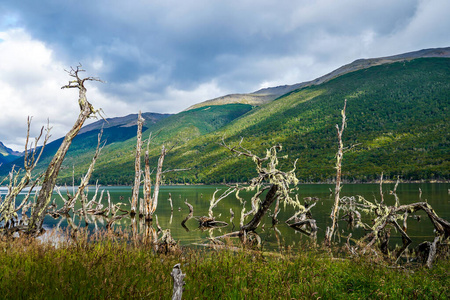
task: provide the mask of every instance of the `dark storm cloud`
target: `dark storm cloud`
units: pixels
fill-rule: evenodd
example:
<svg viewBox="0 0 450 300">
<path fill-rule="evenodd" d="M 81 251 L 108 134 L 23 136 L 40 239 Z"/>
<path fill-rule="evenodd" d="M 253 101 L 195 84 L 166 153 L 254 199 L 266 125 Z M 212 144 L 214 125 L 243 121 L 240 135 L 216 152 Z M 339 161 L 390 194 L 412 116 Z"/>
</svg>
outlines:
<svg viewBox="0 0 450 300">
<path fill-rule="evenodd" d="M 65 60 L 74 62 L 101 57 L 107 67 L 106 74 L 98 74 L 113 82 L 133 82 L 143 73 L 154 73 L 161 69 L 170 69 L 170 74 L 164 74 L 171 85 L 188 89 L 201 82 L 231 72 L 239 76 L 240 72 L 234 71 L 247 62 L 263 58 L 295 55 L 302 52 L 309 52 L 320 61 L 320 50 L 316 56 L 310 49 L 310 42 L 319 37 L 328 35 L 345 37 L 369 29 L 381 34 L 388 34 L 413 15 L 415 8 L 411 1 L 387 2 L 379 4 L 363 1 L 302 1 L 168 1 L 161 3 L 149 1 L 8 1 L 5 7 L 18 16 L 18 25 L 23 26 L 36 38 L 46 42 L 57 51 L 57 55 Z M 256 78 L 247 88 L 253 88 L 258 82 Z M 231 89 L 234 82 L 224 82 L 225 86 Z M 235 81 L 248 80 L 245 75 L 242 79 L 238 77 Z"/>
<path fill-rule="evenodd" d="M 24 115 L 29 104 L 31 114 L 38 99 L 53 99 L 47 88 L 43 95 L 12 82 L 10 78 L 26 78 L 30 73 L 27 67 L 22 65 L 25 61 L 33 65 L 41 82 L 36 86 L 46 86 L 46 82 L 52 82 L 51 86 L 57 86 L 65 74 L 59 70 L 82 63 L 91 76 L 100 76 L 108 84 L 94 86 L 90 91 L 109 116 L 118 116 L 139 111 L 178 112 L 195 103 L 228 93 L 251 92 L 263 87 L 296 83 L 313 79 L 355 59 L 390 55 L 427 48 L 449 46 L 450 42 L 448 13 L 450 2 L 446 0 L 401 0 L 397 1 L 333 0 L 302 1 L 282 0 L 275 1 L 257 0 L 138 1 L 100 0 L 96 1 L 20 0 L 8 0 L 0 2 L 0 40 L 0 54 L 10 56 L 17 52 L 24 57 L 13 63 L 8 57 L 8 66 L 0 77 L 4 97 L 15 96 L 22 106 Z M 61 112 L 55 108 L 46 112 L 44 118 L 49 117 L 57 122 Z M 12 132 L 0 132 L 0 140 L 6 142 L 5 136 Z M 60 121 L 62 129 L 70 123 L 64 119 Z M 14 47 L 31 50 L 27 51 L 14 51 Z"/>
</svg>

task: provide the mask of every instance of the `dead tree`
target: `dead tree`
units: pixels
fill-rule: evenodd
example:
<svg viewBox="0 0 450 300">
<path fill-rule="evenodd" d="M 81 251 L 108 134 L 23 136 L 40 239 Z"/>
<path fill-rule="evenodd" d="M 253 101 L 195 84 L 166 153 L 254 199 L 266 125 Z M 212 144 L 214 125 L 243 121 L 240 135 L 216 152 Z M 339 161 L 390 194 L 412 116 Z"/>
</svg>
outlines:
<svg viewBox="0 0 450 300">
<path fill-rule="evenodd" d="M 172 300 L 180 300 L 182 299 L 182 295 L 184 288 L 185 283 L 184 280 L 186 274 L 183 274 L 180 267 L 180 265 L 178 262 L 173 268 L 171 275 L 174 281 L 173 291 Z"/>
<path fill-rule="evenodd" d="M 210 201 L 210 204 L 208 212 L 208 216 L 197 217 L 198 222 L 200 227 L 219 227 L 226 226 L 229 224 L 228 223 L 221 221 L 217 221 L 214 216 L 213 213 L 213 209 L 217 206 L 219 202 L 231 194 L 236 191 L 237 187 L 229 187 L 220 197 L 216 199 L 216 195 L 220 190 L 221 189 L 216 189 Z"/>
<path fill-rule="evenodd" d="M 349 228 L 358 228 L 361 222 L 361 216 L 360 212 L 356 209 L 356 201 L 354 196 L 348 197 L 345 196 L 340 199 L 340 209 L 343 213 L 343 217 L 339 220 L 343 220 L 347 221 Z"/>
<path fill-rule="evenodd" d="M 94 170 L 95 164 L 97 160 L 99 155 L 105 144 L 105 142 L 102 144 L 101 140 L 103 132 L 103 128 L 98 135 L 98 141 L 96 149 L 90 165 L 86 173 L 83 177 L 78 187 L 76 192 L 72 195 L 67 192 L 67 199 L 60 194 L 60 196 L 64 202 L 64 206 L 55 212 L 61 215 L 68 214 L 74 207 L 77 201 L 80 197 L 83 198 L 87 197 L 84 192 L 88 184 L 92 174 Z M 97 187 L 96 192 L 99 191 Z"/>
<path fill-rule="evenodd" d="M 9 174 L 8 192 L 2 202 L 0 196 L 0 222 L 4 222 L 3 230 L 9 227 L 16 227 L 14 226 L 8 226 L 17 223 L 13 220 L 18 220 L 18 213 L 22 208 L 22 222 L 27 218 L 25 213 L 29 205 L 30 196 L 36 185 L 40 183 L 41 176 L 34 180 L 32 180 L 32 171 L 36 166 L 50 137 L 50 128 L 47 123 L 46 134 L 42 146 L 38 152 L 38 143 L 43 134 L 44 128 L 42 126 L 39 136 L 35 138 L 34 144 L 29 145 L 29 137 L 31 124 L 31 118 L 29 117 L 27 121 L 27 135 L 25 144 L 24 161 L 24 173 L 20 172 L 20 170 L 14 171 L 14 166 Z M 16 197 L 25 187 L 29 186 L 31 182 L 31 186 L 28 192 L 17 208 L 16 206 Z"/>
<path fill-rule="evenodd" d="M 240 143 L 233 147 L 229 146 L 222 140 L 221 145 L 239 156 L 243 156 L 250 157 L 255 163 L 258 176 L 252 179 L 249 186 L 244 189 L 251 191 L 256 191 L 256 195 L 255 199 L 259 199 L 261 189 L 269 189 L 263 201 L 257 205 L 254 206 L 255 212 L 252 219 L 246 224 L 241 226 L 240 231 L 240 235 L 245 237 L 247 233 L 255 231 L 260 224 L 263 217 L 267 212 L 272 204 L 279 198 L 285 203 L 297 207 L 301 206 L 298 200 L 294 200 L 290 195 L 292 190 L 290 185 L 295 185 L 299 182 L 295 175 L 295 170 L 296 160 L 292 170 L 287 172 L 280 171 L 277 167 L 279 162 L 278 151 L 283 150 L 280 144 L 267 149 L 265 158 L 261 158 L 241 146 L 242 138 Z"/>
<path fill-rule="evenodd" d="M 164 160 L 167 152 L 164 144 L 161 149 L 161 154 L 158 160 L 158 162 L 154 187 L 153 195 L 150 197 L 151 191 L 151 183 L 149 163 L 148 154 L 148 149 L 146 153 L 145 165 L 144 188 L 145 210 L 145 218 L 148 220 L 152 220 L 152 217 L 156 210 L 157 206 L 160 187 L 161 184 L 163 171 L 162 170 Z"/>
<path fill-rule="evenodd" d="M 291 217 L 287 220 L 285 222 L 288 226 L 309 236 L 313 235 L 317 232 L 318 228 L 316 224 L 316 220 L 312 218 L 310 211 L 317 203 L 318 198 L 307 198 L 315 201 L 311 204 L 305 201 L 305 205 L 301 205 L 298 211 Z M 307 199 L 304 200 L 307 201 Z"/>
<path fill-rule="evenodd" d="M 146 218 L 146 219 L 150 219 L 149 215 L 151 208 L 152 203 L 151 202 L 151 179 L 150 174 L 151 174 L 150 170 L 149 159 L 149 151 L 147 150 L 145 154 L 145 158 L 144 177 L 144 185 L 143 189 L 144 203 L 144 214 Z"/>
<path fill-rule="evenodd" d="M 334 203 L 330 217 L 332 221 L 331 227 L 327 227 L 325 238 L 325 243 L 329 245 L 331 244 L 331 240 L 337 225 L 338 216 L 341 185 L 341 181 L 342 161 L 344 152 L 344 148 L 343 144 L 342 137 L 343 132 L 346 125 L 346 115 L 345 113 L 347 100 L 345 100 L 344 107 L 341 112 L 342 118 L 342 123 L 340 128 L 336 123 L 337 134 L 338 138 L 338 151 L 336 155 L 336 169 L 337 173 L 336 173 L 335 196 Z"/>
<path fill-rule="evenodd" d="M 141 179 L 141 159 L 142 137 L 142 127 L 145 120 L 141 115 L 141 111 L 139 111 L 137 123 L 137 141 L 136 145 L 135 164 L 135 177 L 133 189 L 132 194 L 131 206 L 130 215 L 136 215 L 136 209 L 139 197 L 139 191 Z"/>
<path fill-rule="evenodd" d="M 185 201 L 185 203 L 188 207 L 189 209 L 189 213 L 186 217 L 181 223 L 182 227 L 186 229 L 186 231 L 190 231 L 189 230 L 186 226 L 185 223 L 190 219 L 193 217 L 193 206 L 187 202 L 187 198 Z"/>
<path fill-rule="evenodd" d="M 167 254 L 172 253 L 173 253 L 179 250 L 179 247 L 177 243 L 173 238 L 171 235 L 171 233 L 170 229 L 165 229 L 167 230 L 159 230 L 163 233 L 162 234 L 161 238 L 157 240 L 154 246 L 157 253 Z"/>
<path fill-rule="evenodd" d="M 397 260 L 411 243 L 412 241 L 406 232 L 407 230 L 407 221 L 408 215 L 416 212 L 422 210 L 427 214 L 435 229 L 435 233 L 436 237 L 432 244 L 431 250 L 435 250 L 438 244 L 443 244 L 448 243 L 450 236 L 450 222 L 440 218 L 429 204 L 425 202 L 421 202 L 403 205 L 399 205 L 397 197 L 395 206 L 388 206 L 381 202 L 377 202 L 373 203 L 360 196 L 351 203 L 351 210 L 358 211 L 358 214 L 363 213 L 373 216 L 373 224 L 369 225 L 360 221 L 357 222 L 369 232 L 362 240 L 366 244 L 365 248 L 372 247 L 377 241 L 385 250 L 389 241 L 389 234 L 386 234 L 387 226 L 391 224 L 402 236 L 403 246 L 397 252 L 395 256 Z M 427 265 L 431 266 L 436 251 L 430 251 L 427 257 Z M 342 206 L 348 206 L 350 202 L 343 202 Z M 399 223 L 399 221 L 403 221 L 402 227 Z M 388 251 L 384 251 L 387 255 Z"/>
<path fill-rule="evenodd" d="M 173 212 L 173 204 L 172 200 L 171 193 L 169 193 L 169 196 L 168 200 L 171 208 L 171 212 Z"/>
<path fill-rule="evenodd" d="M 239 193 L 240 189 L 236 192 L 236 197 L 241 200 L 241 202 L 243 206 L 241 213 L 240 224 L 241 228 L 244 224 L 245 220 L 248 216 L 256 214 L 259 208 L 261 201 L 260 197 L 263 192 L 269 190 L 271 186 L 264 186 L 257 188 L 257 189 L 255 193 L 252 197 L 250 203 L 251 201 L 251 210 L 250 210 L 246 212 L 245 207 L 245 202 L 239 197 Z"/>
<path fill-rule="evenodd" d="M 79 73 L 84 71 L 79 64 L 76 69 L 72 69 L 67 73 L 75 79 L 68 82 L 70 83 L 62 87 L 62 89 L 71 88 L 77 88 L 79 91 L 79 99 L 80 113 L 76 121 L 73 126 L 64 138 L 59 148 L 47 168 L 40 191 L 35 204 L 33 207 L 28 227 L 28 233 L 36 233 L 41 231 L 44 218 L 46 214 L 47 208 L 51 201 L 53 190 L 55 186 L 57 177 L 63 161 L 72 141 L 78 133 L 86 120 L 90 117 L 95 116 L 99 111 L 94 110 L 93 106 L 88 101 L 86 95 L 87 90 L 85 86 L 85 81 L 101 81 L 99 78 L 89 77 L 82 79 L 79 77 Z"/>
<path fill-rule="evenodd" d="M 397 188 L 400 181 L 400 177 L 397 177 L 397 180 L 393 190 L 389 192 L 391 193 L 390 194 L 394 196 L 395 198 L 395 205 L 396 207 L 400 205 L 399 200 L 399 196 L 398 198 L 396 191 L 397 193 Z M 381 180 L 380 183 L 381 185 Z"/>
</svg>

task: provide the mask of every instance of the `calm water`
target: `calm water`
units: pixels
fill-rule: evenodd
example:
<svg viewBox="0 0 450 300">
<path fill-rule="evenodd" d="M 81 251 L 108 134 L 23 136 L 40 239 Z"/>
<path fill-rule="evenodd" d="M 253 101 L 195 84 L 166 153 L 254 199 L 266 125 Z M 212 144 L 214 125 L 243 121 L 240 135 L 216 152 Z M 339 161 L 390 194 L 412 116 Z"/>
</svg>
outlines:
<svg viewBox="0 0 450 300">
<path fill-rule="evenodd" d="M 237 230 L 239 226 L 240 214 L 242 207 L 233 194 L 222 200 L 214 210 L 215 219 L 226 222 L 230 225 L 219 229 L 201 231 L 198 227 L 198 223 L 195 219 L 191 219 L 186 222 L 187 230 L 181 226 L 181 222 L 189 214 L 189 208 L 183 203 L 186 199 L 194 208 L 194 216 L 204 216 L 208 214 L 209 202 L 216 188 L 226 191 L 224 186 L 161 186 L 158 207 L 156 211 L 160 226 L 164 229 L 170 229 L 173 237 L 183 245 L 189 245 L 195 243 L 206 243 L 209 236 L 217 236 Z M 450 184 L 446 183 L 434 184 L 400 184 L 397 190 L 397 194 L 400 199 L 400 204 L 407 204 L 416 202 L 427 201 L 435 210 L 438 215 L 446 220 L 450 220 Z M 272 220 L 268 215 L 264 217 L 264 227 L 257 229 L 266 249 L 275 249 L 281 246 L 292 245 L 307 241 L 312 238 L 288 227 L 284 222 L 296 212 L 292 207 L 281 205 L 281 210 L 278 216 L 280 221 L 275 230 L 272 226 Z M 317 234 L 317 240 L 322 241 L 326 228 L 330 223 L 329 216 L 333 202 L 333 196 L 329 191 L 335 186 L 324 184 L 301 184 L 298 189 L 299 199 L 306 197 L 316 197 L 320 199 L 315 207 L 311 210 L 313 218 L 316 219 L 319 230 Z M 424 212 L 417 212 L 421 217 L 421 221 L 412 218 L 408 219 L 408 233 L 413 241 L 413 246 L 427 240 L 433 240 L 433 226 Z M 342 187 L 341 196 L 351 196 L 362 195 L 368 200 L 380 200 L 379 184 L 349 184 Z M 126 210 L 130 206 L 128 200 L 131 196 L 131 187 L 102 187 L 110 192 L 112 201 L 126 203 Z M 350 231 L 354 237 L 360 236 L 365 233 L 360 229 L 349 231 L 345 222 L 339 222 L 339 230 L 346 237 Z M 394 184 L 383 184 L 385 203 L 394 204 L 394 196 L 389 195 L 389 190 L 393 189 Z M 47 228 L 55 227 L 60 221 L 47 216 L 43 224 Z M 130 227 L 131 223 L 129 218 L 118 221 L 114 226 Z M 392 229 L 391 234 L 391 241 L 401 243 L 401 236 Z M 108 222 L 98 218 L 96 224 L 91 224 L 89 228 L 102 227 Z M 247 202 L 247 210 L 250 209 L 250 193 L 240 193 Z M 168 200 L 170 192 L 172 196 L 174 210 L 172 214 Z M 230 223 L 230 207 L 236 215 Z M 103 197 L 103 204 L 107 205 L 106 191 Z M 59 196 L 55 194 L 57 201 L 61 205 Z M 67 225 L 64 221 L 59 224 L 63 227 Z M 420 197 L 419 189 L 423 190 Z M 93 187 L 89 195 L 93 194 Z M 250 215 L 246 220 L 250 221 Z M 218 192 L 217 196 L 222 193 Z"/>
</svg>

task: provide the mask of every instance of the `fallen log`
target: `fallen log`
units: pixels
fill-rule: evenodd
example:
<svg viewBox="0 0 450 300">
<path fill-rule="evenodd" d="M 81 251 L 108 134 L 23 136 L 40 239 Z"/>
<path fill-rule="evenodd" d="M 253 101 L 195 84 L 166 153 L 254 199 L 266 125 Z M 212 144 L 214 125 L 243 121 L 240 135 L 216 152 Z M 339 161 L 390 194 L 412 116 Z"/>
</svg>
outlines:
<svg viewBox="0 0 450 300">
<path fill-rule="evenodd" d="M 228 223 L 221 221 L 216 221 L 214 217 L 208 217 L 205 216 L 201 217 L 196 217 L 199 223 L 199 227 L 204 228 L 223 227 L 228 226 Z"/>
</svg>

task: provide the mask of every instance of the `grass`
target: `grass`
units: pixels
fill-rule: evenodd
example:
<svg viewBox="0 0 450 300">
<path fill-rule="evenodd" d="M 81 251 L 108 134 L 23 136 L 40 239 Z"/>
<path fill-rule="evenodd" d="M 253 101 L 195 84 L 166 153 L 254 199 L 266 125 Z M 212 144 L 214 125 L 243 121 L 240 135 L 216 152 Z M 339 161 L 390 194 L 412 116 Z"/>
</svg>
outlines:
<svg viewBox="0 0 450 300">
<path fill-rule="evenodd" d="M 24 238 L 0 238 L 0 297 L 6 299 L 102 299 L 106 298 L 155 299 L 171 299 L 173 282 L 170 273 L 175 263 L 181 263 L 182 272 L 187 274 L 183 299 L 448 299 L 450 282 L 448 274 L 450 264 L 448 260 L 439 260 L 432 269 L 410 266 L 406 268 L 391 267 L 383 262 L 369 257 L 354 259 L 335 259 L 329 252 L 304 248 L 292 249 L 283 254 L 277 253 L 217 251 L 187 248 L 174 254 L 166 255 L 155 253 L 150 245 L 135 244 L 126 239 L 118 240 L 105 234 L 88 240 L 80 239 L 76 242 L 60 242 L 57 248 L 50 243 Z"/>
</svg>

